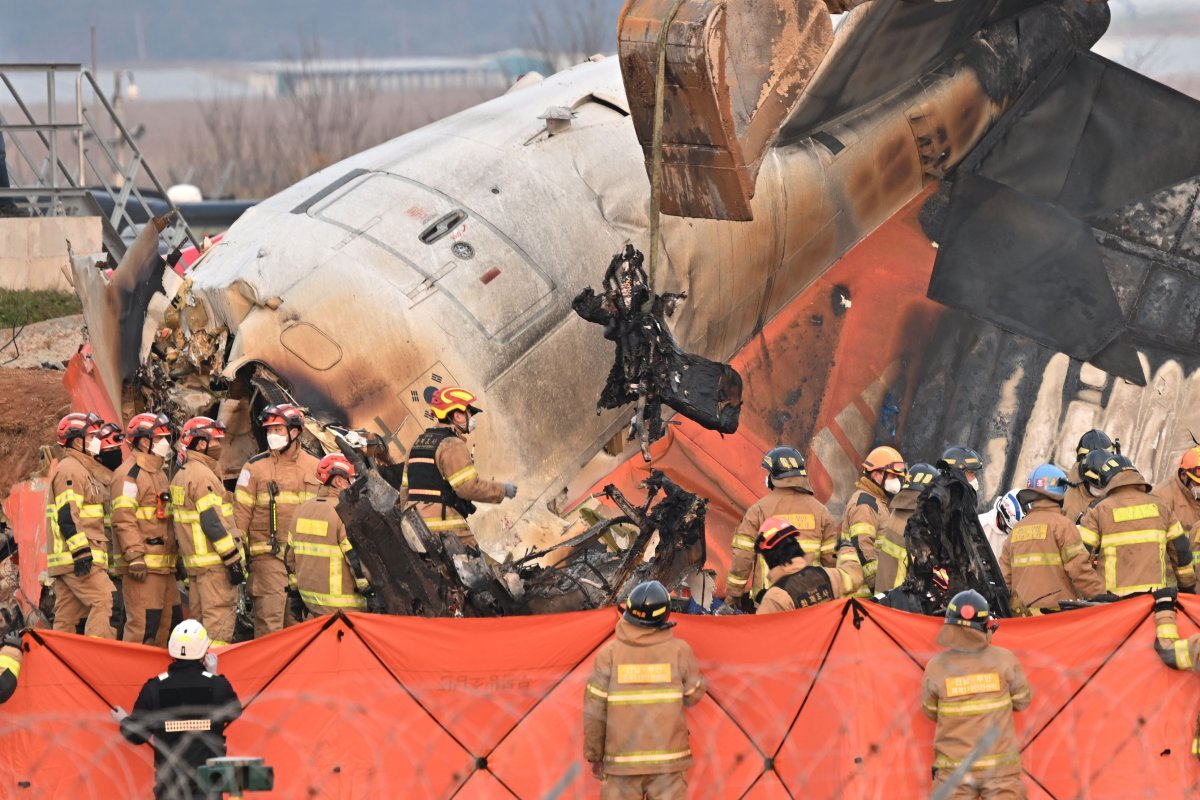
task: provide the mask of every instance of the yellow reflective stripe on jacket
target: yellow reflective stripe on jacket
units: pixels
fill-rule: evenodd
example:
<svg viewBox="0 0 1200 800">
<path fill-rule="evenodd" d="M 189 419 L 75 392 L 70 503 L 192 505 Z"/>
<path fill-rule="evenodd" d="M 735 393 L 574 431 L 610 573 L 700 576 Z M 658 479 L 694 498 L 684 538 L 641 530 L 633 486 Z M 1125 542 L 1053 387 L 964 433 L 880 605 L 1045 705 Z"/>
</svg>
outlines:
<svg viewBox="0 0 1200 800">
<path fill-rule="evenodd" d="M 1163 640 L 1175 640 L 1179 639 L 1177 625 L 1174 619 L 1169 619 L 1156 624 L 1156 638 Z"/>
<path fill-rule="evenodd" d="M 340 558 L 342 554 L 340 549 L 337 545 L 322 543 L 298 542 L 293 542 L 292 546 L 295 553 L 299 554 L 330 558 L 336 557 Z"/>
<path fill-rule="evenodd" d="M 238 487 L 235 491 L 235 499 L 237 503 L 247 506 L 254 506 L 255 498 L 252 494 Z"/>
<path fill-rule="evenodd" d="M 73 502 L 77 505 L 82 505 L 84 497 L 73 489 L 67 489 L 55 497 L 53 507 L 55 511 L 60 510 L 64 505 Z"/>
<path fill-rule="evenodd" d="M 1099 535 L 1097 532 L 1079 525 L 1077 529 L 1085 546 L 1094 550 L 1099 545 Z"/>
<path fill-rule="evenodd" d="M 275 497 L 275 501 L 277 505 L 298 505 L 316 497 L 315 492 L 303 491 L 299 492 L 289 491 L 281 491 Z M 268 506 L 271 500 L 271 496 L 269 492 L 260 492 L 251 500 L 246 502 L 246 504 L 251 504 L 256 500 L 259 506 Z M 239 493 L 250 497 L 249 493 L 239 490 Z"/>
<path fill-rule="evenodd" d="M 865 579 L 872 577 L 876 574 L 878 565 L 877 561 L 868 561 L 867 563 L 862 565 Z"/>
<path fill-rule="evenodd" d="M 1166 531 L 1160 528 L 1118 532 L 1104 535 L 1101 546 L 1105 549 L 1148 543 L 1161 544 L 1166 542 Z"/>
<path fill-rule="evenodd" d="M 1173 645 L 1176 659 L 1176 667 L 1180 670 L 1191 670 L 1193 667 L 1193 662 L 1190 653 L 1187 641 L 1176 639 Z"/>
<path fill-rule="evenodd" d="M 469 480 L 477 476 L 477 470 L 474 465 L 470 465 L 445 478 L 452 488 L 457 488 Z"/>
<path fill-rule="evenodd" d="M 21 666 L 20 662 L 10 656 L 0 655 L 0 672 L 7 670 L 12 672 L 14 677 L 19 677 Z"/>
<path fill-rule="evenodd" d="M 1181 536 L 1187 535 L 1182 526 L 1179 522 L 1174 522 L 1166 532 L 1166 537 L 1169 542 Z"/>
<path fill-rule="evenodd" d="M 1003 766 L 1020 765 L 1020 754 L 1015 753 L 992 754 L 979 758 L 972 763 L 970 770 L 983 770 Z M 935 759 L 934 765 L 935 769 L 954 769 L 963 763 L 963 759 L 956 759 L 938 755 Z"/>
<path fill-rule="evenodd" d="M 215 493 L 209 493 L 195 500 L 195 512 L 197 516 L 204 511 L 213 508 L 220 508 L 224 502 L 222 497 Z"/>
<path fill-rule="evenodd" d="M 904 560 L 907 555 L 907 550 L 884 536 L 876 540 L 875 545 L 877 550 L 897 559 L 898 560 Z"/>
<path fill-rule="evenodd" d="M 121 509 L 133 509 L 137 508 L 137 504 L 136 499 L 125 495 L 120 495 L 112 500 L 112 507 L 114 510 Z"/>
<path fill-rule="evenodd" d="M 754 538 L 741 534 L 738 534 L 733 537 L 732 548 L 753 551 L 754 549 Z"/>
<path fill-rule="evenodd" d="M 324 594 L 302 590 L 300 592 L 301 598 L 305 603 L 310 605 L 340 608 L 366 608 L 366 599 L 356 594 Z"/>
<path fill-rule="evenodd" d="M 947 700 L 939 700 L 937 710 L 939 715 L 950 716 L 975 716 L 995 711 L 1011 709 L 1012 703 L 1012 696 L 1007 695 L 998 698 L 983 700 L 967 700 L 963 701 Z"/>
<path fill-rule="evenodd" d="M 1046 566 L 1062 566 L 1063 561 L 1060 553 L 1025 553 L 1013 555 L 1011 559 L 1011 567 L 1017 567 Z"/>
<path fill-rule="evenodd" d="M 248 549 L 250 555 L 272 554 L 272 548 L 270 542 L 250 542 Z"/>
<path fill-rule="evenodd" d="M 75 551 L 80 549 L 86 546 L 88 541 L 85 533 L 80 531 L 66 540 L 65 544 L 68 550 Z"/>
<path fill-rule="evenodd" d="M 147 554 L 142 557 L 148 569 L 174 569 L 177 559 L 175 554 Z"/>
<path fill-rule="evenodd" d="M 673 763 L 691 758 L 690 749 L 675 751 L 641 751 L 625 753 L 604 757 L 605 763 L 618 764 L 638 764 L 648 766 Z"/>
<path fill-rule="evenodd" d="M 730 573 L 726 579 L 726 584 L 738 587 L 745 586 L 748 581 L 748 577 L 739 577 L 732 573 Z"/>
<path fill-rule="evenodd" d="M 141 520 L 156 520 L 158 511 L 157 506 L 138 506 L 136 512 L 136 517 Z M 165 509 L 169 518 L 170 515 L 170 509 Z"/>
<path fill-rule="evenodd" d="M 82 519 L 103 519 L 104 515 L 104 508 L 102 504 L 83 504 L 79 506 L 79 517 Z"/>
<path fill-rule="evenodd" d="M 423 520 L 431 532 L 459 530 L 470 530 L 465 519 L 461 517 L 449 517 L 444 520 L 439 517 L 423 517 Z"/>
<path fill-rule="evenodd" d="M 607 700 L 609 705 L 644 705 L 670 703 L 682 703 L 683 695 L 682 690 L 667 690 L 634 690 L 609 692 Z"/>
<path fill-rule="evenodd" d="M 861 522 L 850 524 L 848 531 L 850 537 L 855 538 L 862 535 L 874 535 L 877 527 L 869 523 Z"/>
<path fill-rule="evenodd" d="M 587 692 L 593 696 L 600 699 L 608 699 L 608 693 L 601 688 L 590 682 L 587 685 Z"/>
</svg>

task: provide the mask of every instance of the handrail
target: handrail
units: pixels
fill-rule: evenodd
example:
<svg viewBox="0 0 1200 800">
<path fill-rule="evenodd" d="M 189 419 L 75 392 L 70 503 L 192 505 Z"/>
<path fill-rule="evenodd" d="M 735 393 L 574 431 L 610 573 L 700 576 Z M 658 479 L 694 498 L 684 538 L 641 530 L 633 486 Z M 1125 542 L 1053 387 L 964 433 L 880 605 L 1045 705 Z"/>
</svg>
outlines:
<svg viewBox="0 0 1200 800">
<path fill-rule="evenodd" d="M 143 177 L 165 201 L 173 212 L 171 225 L 164 233 L 170 248 L 186 241 L 199 248 L 199 240 L 172 200 L 113 105 L 92 73 L 79 63 L 49 63 L 0 64 L 0 82 L 14 100 L 23 120 L 11 123 L 0 117 L 0 137 L 9 132 L 13 148 L 35 179 L 31 186 L 13 184 L 11 189 L 0 189 L 0 197 L 23 197 L 40 213 L 55 214 L 66 213 L 61 200 L 86 195 L 85 170 L 90 166 L 96 182 L 109 191 L 115 202 L 109 223 L 115 230 L 119 224 L 135 225 L 127 207 L 130 202 L 138 203 L 150 218 L 155 215 L 137 183 Z M 10 73 L 44 73 L 46 77 L 46 120 L 38 120 L 10 78 Z M 74 118 L 61 122 L 57 105 L 57 75 L 74 72 L 75 98 Z M 59 136 L 64 133 L 72 137 L 77 161 L 73 169 L 60 158 Z M 97 109 L 84 106 L 84 94 L 89 86 Z M 40 143 L 45 152 L 44 160 L 27 146 L 32 142 Z M 129 156 L 127 163 L 114 150 L 113 143 Z M 111 141 L 98 122 L 115 131 Z M 37 138 L 21 137 L 10 134 L 30 134 Z M 92 154 L 99 149 L 98 160 Z"/>
</svg>

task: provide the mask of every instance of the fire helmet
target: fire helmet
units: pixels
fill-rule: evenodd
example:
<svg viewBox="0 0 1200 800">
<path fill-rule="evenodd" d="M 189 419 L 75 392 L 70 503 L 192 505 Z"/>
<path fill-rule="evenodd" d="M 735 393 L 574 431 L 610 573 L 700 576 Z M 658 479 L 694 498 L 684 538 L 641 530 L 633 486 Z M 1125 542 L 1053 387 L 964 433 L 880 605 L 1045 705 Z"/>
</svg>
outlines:
<svg viewBox="0 0 1200 800">
<path fill-rule="evenodd" d="M 1200 484 L 1200 446 L 1196 446 L 1191 448 L 1183 454 L 1179 466 L 1179 472 L 1181 480 L 1195 484 Z"/>
<path fill-rule="evenodd" d="M 1065 497 L 1068 484 L 1065 472 L 1053 464 L 1043 464 L 1032 471 L 1027 484 L 1027 491 L 1043 496 L 1061 503 Z"/>
<path fill-rule="evenodd" d="M 456 411 L 463 411 L 472 414 L 482 413 L 480 409 L 474 405 L 477 400 L 476 395 L 462 387 L 454 386 L 448 386 L 436 390 L 432 395 L 429 402 L 435 416 L 440 421 L 446 421 L 451 414 Z"/>
<path fill-rule="evenodd" d="M 772 480 L 790 477 L 803 477 L 807 475 L 805 459 L 797 449 L 789 446 L 780 445 L 773 448 L 766 453 L 761 463 L 762 467 L 768 471 Z"/>
<path fill-rule="evenodd" d="M 968 590 L 957 593 L 951 600 L 947 607 L 944 625 L 956 625 L 970 628 L 983 632 L 989 631 L 990 609 L 987 600 L 978 592 L 974 590 Z"/>
<path fill-rule="evenodd" d="M 626 602 L 623 616 L 626 621 L 640 626 L 656 628 L 667 627 L 670 613 L 670 595 L 664 585 L 655 579 L 638 584 L 630 593 Z"/>
<path fill-rule="evenodd" d="M 83 437 L 100 429 L 104 423 L 99 416 L 91 412 L 84 413 L 80 412 L 74 412 L 62 417 L 57 427 L 57 442 L 63 446 L 68 446 L 70 442 L 76 438 Z"/>
<path fill-rule="evenodd" d="M 1107 433 L 1098 429 L 1092 429 L 1083 434 L 1079 440 L 1076 451 L 1076 463 L 1081 463 L 1091 451 L 1100 450 L 1115 454 L 1119 452 L 1119 447 Z"/>
<path fill-rule="evenodd" d="M 191 449 L 193 444 L 202 441 L 210 443 L 215 440 L 224 438 L 227 429 L 224 424 L 211 418 L 203 416 L 198 416 L 187 421 L 181 430 L 180 441 L 185 448 Z"/>
<path fill-rule="evenodd" d="M 931 484 L 936 475 L 935 468 L 928 464 L 924 463 L 917 463 L 909 466 L 904 478 L 902 489 L 906 490 L 910 489 L 923 490 Z"/>
<path fill-rule="evenodd" d="M 863 473 L 868 473 L 881 470 L 889 474 L 904 478 L 907 468 L 903 456 L 894 448 L 887 446 L 880 446 L 871 450 L 862 464 Z"/>
<path fill-rule="evenodd" d="M 290 429 L 302 430 L 305 420 L 303 412 L 295 404 L 289 403 L 271 404 L 263 409 L 258 416 L 258 422 L 263 428 L 278 425 L 283 425 Z"/>
<path fill-rule="evenodd" d="M 324 456 L 320 461 L 317 468 L 317 478 L 321 484 L 328 484 L 335 477 L 339 475 L 350 481 L 354 480 L 356 473 L 355 468 L 342 453 L 333 453 Z"/>
<path fill-rule="evenodd" d="M 178 660 L 199 660 L 203 658 L 211 646 L 211 640 L 204 626 L 196 620 L 185 620 L 177 625 L 171 633 L 168 645 L 169 655 Z"/>
</svg>

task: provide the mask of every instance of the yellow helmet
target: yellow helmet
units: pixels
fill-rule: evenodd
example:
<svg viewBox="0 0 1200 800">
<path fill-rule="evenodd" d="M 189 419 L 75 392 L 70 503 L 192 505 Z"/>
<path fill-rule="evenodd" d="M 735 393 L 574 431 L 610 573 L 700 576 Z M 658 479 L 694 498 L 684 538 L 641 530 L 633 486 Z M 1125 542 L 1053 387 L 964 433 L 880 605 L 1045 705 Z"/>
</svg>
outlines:
<svg viewBox="0 0 1200 800">
<path fill-rule="evenodd" d="M 902 478 L 906 475 L 907 467 L 903 457 L 897 449 L 887 446 L 883 446 L 872 449 L 862 464 L 863 473 L 868 473 L 880 470 Z"/>
</svg>

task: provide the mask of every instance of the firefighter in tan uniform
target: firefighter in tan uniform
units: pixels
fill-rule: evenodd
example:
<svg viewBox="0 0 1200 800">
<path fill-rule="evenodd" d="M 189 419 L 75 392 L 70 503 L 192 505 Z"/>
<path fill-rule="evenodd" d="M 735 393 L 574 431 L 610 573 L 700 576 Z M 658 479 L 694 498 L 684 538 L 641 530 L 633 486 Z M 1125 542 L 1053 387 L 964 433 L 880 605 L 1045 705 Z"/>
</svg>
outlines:
<svg viewBox="0 0 1200 800">
<path fill-rule="evenodd" d="M 948 650 L 934 655 L 924 671 L 922 711 L 936 723 L 933 770 L 935 791 L 940 788 L 992 728 L 998 731 L 997 739 L 970 766 L 962 782 L 947 796 L 956 800 L 1018 800 L 1026 796 L 1021 778 L 1020 746 L 1015 732 L 1013 713 L 1028 708 L 1033 694 L 1021 664 L 1010 651 L 990 644 L 996 625 L 989 622 L 989 606 L 980 593 L 970 590 L 958 593 L 948 605 L 945 622 L 935 641 Z"/>
<path fill-rule="evenodd" d="M 1026 607 L 1032 610 L 1059 610 L 1059 600 L 1089 599 L 1104 592 L 1104 584 L 1093 568 L 1076 526 L 1069 521 L 1061 508 L 1068 486 L 1066 473 L 1052 464 L 1043 464 L 1031 473 L 1026 489 L 1019 491 L 1019 502 L 1028 509 L 1020 521 L 1015 525 L 1004 545 L 1000 559 L 1001 572 L 1013 595 Z"/>
<path fill-rule="evenodd" d="M 1164 663 L 1171 668 L 1182 671 L 1200 671 L 1200 634 L 1196 634 L 1185 640 L 1180 638 L 1177 626 L 1176 593 L 1172 587 L 1154 591 L 1154 606 L 1156 629 L 1155 650 Z M 1192 753 L 1194 757 L 1200 758 L 1200 717 L 1193 730 Z"/>
<path fill-rule="evenodd" d="M 1189 538 L 1172 511 L 1160 499 L 1149 493 L 1151 488 L 1125 455 L 1108 455 L 1100 471 L 1099 479 L 1106 496 L 1090 505 L 1078 527 L 1084 545 L 1099 557 L 1097 568 L 1103 578 L 1106 592 L 1119 596 L 1159 589 L 1168 585 L 1166 565 L 1171 564 L 1181 591 L 1194 592 L 1196 581 Z"/>
<path fill-rule="evenodd" d="M 217 473 L 221 444 L 226 432 L 223 424 L 208 417 L 196 417 L 183 424 L 180 437 L 184 459 L 170 486 L 179 556 L 189 578 L 191 616 L 200 621 L 209 634 L 215 647 L 232 643 L 236 620 L 237 588 L 245 582 L 244 564 L 240 544 L 234 537 L 233 505 Z"/>
<path fill-rule="evenodd" d="M 753 602 L 768 586 L 766 565 L 755 553 L 755 540 L 765 521 L 773 517 L 781 517 L 797 529 L 798 544 L 812 560 L 826 566 L 833 566 L 837 529 L 836 524 L 828 510 L 813 494 L 803 457 L 796 448 L 777 446 L 764 455 L 762 466 L 768 472 L 766 482 L 769 493 L 748 508 L 733 534 L 731 566 L 726 581 L 725 605 L 721 606 L 721 614 L 738 609 L 753 613 Z"/>
<path fill-rule="evenodd" d="M 340 492 L 349 487 L 355 477 L 355 469 L 343 454 L 328 454 L 318 463 L 317 476 L 321 484 L 316 497 L 302 505 L 297 512 L 288 535 L 285 560 L 289 570 L 289 588 L 297 593 L 306 610 L 313 615 L 333 614 L 341 610 L 364 610 L 372 593 L 365 570 L 347 535 L 345 526 L 337 512 Z"/>
<path fill-rule="evenodd" d="M 293 404 L 268 405 L 258 417 L 266 433 L 268 450 L 250 459 L 240 473 L 235 490 L 235 527 L 249 553 L 249 576 L 247 587 L 254 604 L 254 629 L 256 638 L 282 629 L 285 623 L 288 576 L 283 559 L 287 532 L 300 505 L 315 497 L 319 486 L 316 475 L 318 459 L 303 450 L 300 439 L 304 424 L 303 413 Z"/>
<path fill-rule="evenodd" d="M 1105 432 L 1098 429 L 1092 429 L 1082 435 L 1077 445 L 1075 463 L 1068 473 L 1069 487 L 1064 498 L 1063 509 L 1065 515 L 1072 524 L 1078 524 L 1090 504 L 1101 497 L 1102 493 L 1095 484 L 1085 481 L 1083 474 L 1086 459 L 1089 453 L 1099 450 L 1109 454 L 1119 454 L 1118 445 Z"/>
<path fill-rule="evenodd" d="M 178 592 L 175 584 L 176 550 L 170 515 L 170 494 L 165 465 L 172 452 L 171 436 L 173 432 L 169 419 L 163 414 L 141 413 L 132 418 L 125 431 L 126 440 L 130 446 L 130 455 L 115 472 L 110 486 L 113 529 L 124 566 L 122 573 L 122 588 L 126 617 L 123 640 L 152 645 L 158 638 L 164 615 L 175 625 L 182 620 L 182 608 L 178 604 Z"/>
<path fill-rule="evenodd" d="M 1195 446 L 1186 451 L 1182 456 L 1178 469 L 1174 477 L 1169 477 L 1159 484 L 1153 491 L 1176 516 L 1185 531 L 1190 535 L 1194 559 L 1200 551 L 1200 483 L 1200 446 Z"/>
<path fill-rule="evenodd" d="M 909 466 L 899 492 L 892 499 L 889 505 L 889 513 L 886 520 L 879 530 L 875 542 L 877 561 L 875 593 L 886 593 L 902 585 L 907 578 L 907 553 L 905 539 L 905 530 L 908 520 L 917 509 L 917 500 L 926 487 L 930 485 L 938 473 L 930 464 L 918 463 Z"/>
<path fill-rule="evenodd" d="M 92 473 L 93 458 L 100 450 L 99 429 L 103 423 L 95 414 L 71 413 L 60 419 L 56 439 L 66 452 L 49 475 L 51 505 L 48 511 L 50 529 L 46 544 L 48 574 L 54 578 L 55 600 L 54 630 L 75 633 L 78 620 L 86 616 L 84 631 L 89 636 L 112 639 L 115 635 L 110 624 L 114 587 L 107 573 L 108 543 L 104 528 L 104 490 Z"/>
<path fill-rule="evenodd" d="M 23 659 L 21 632 L 17 629 L 9 632 L 0 643 L 0 704 L 7 702 L 16 691 Z"/>
<path fill-rule="evenodd" d="M 600 800 L 684 800 L 687 794 L 687 771 L 693 764 L 685 708 L 696 705 L 705 694 L 705 684 L 690 645 L 671 634 L 669 592 L 656 580 L 637 585 L 629 596 L 622 619 L 617 622 L 615 637 L 600 648 L 584 692 L 584 758 L 591 763 L 593 776 L 602 781 Z"/>
<path fill-rule="evenodd" d="M 861 597 L 871 597 L 877 569 L 877 550 L 875 544 L 879 529 L 887 518 L 889 500 L 900 492 L 907 469 L 903 457 L 896 449 L 884 446 L 873 449 L 862 464 L 862 473 L 855 485 L 855 490 L 847 500 L 839 531 L 839 539 L 848 539 L 856 546 L 866 579 L 855 594 Z"/>
<path fill-rule="evenodd" d="M 853 595 L 863 582 L 863 572 L 855 547 L 846 539 L 836 545 L 836 567 L 821 567 L 817 558 L 806 553 L 800 543 L 800 532 L 785 519 L 776 517 L 766 520 L 756 538 L 755 550 L 764 560 L 769 569 L 767 576 L 770 586 L 762 596 L 756 613 L 761 615 L 793 610 Z"/>
<path fill-rule="evenodd" d="M 466 519 L 476 510 L 475 503 L 494 504 L 516 496 L 517 488 L 514 484 L 493 482 L 479 477 L 466 437 L 474 430 L 477 416 L 482 411 L 475 406 L 476 395 L 460 387 L 445 387 L 433 392 L 429 403 L 439 424 L 423 432 L 412 444 L 402 477 L 402 503 L 405 508 L 414 505 L 431 532 L 453 532 L 467 546 L 480 549 Z"/>
<path fill-rule="evenodd" d="M 118 639 L 122 637 L 125 617 L 122 587 L 122 572 L 124 564 L 115 541 L 115 535 L 112 528 L 111 490 L 113 475 L 126 458 L 123 451 L 124 435 L 122 427 L 118 423 L 106 422 L 97 434 L 101 441 L 100 450 L 93 465 L 93 475 L 102 487 L 105 511 L 104 518 L 105 533 L 108 539 L 108 574 L 114 585 L 113 600 L 113 612 L 110 622 Z M 81 628 L 83 621 L 82 617 L 78 621 Z"/>
</svg>

